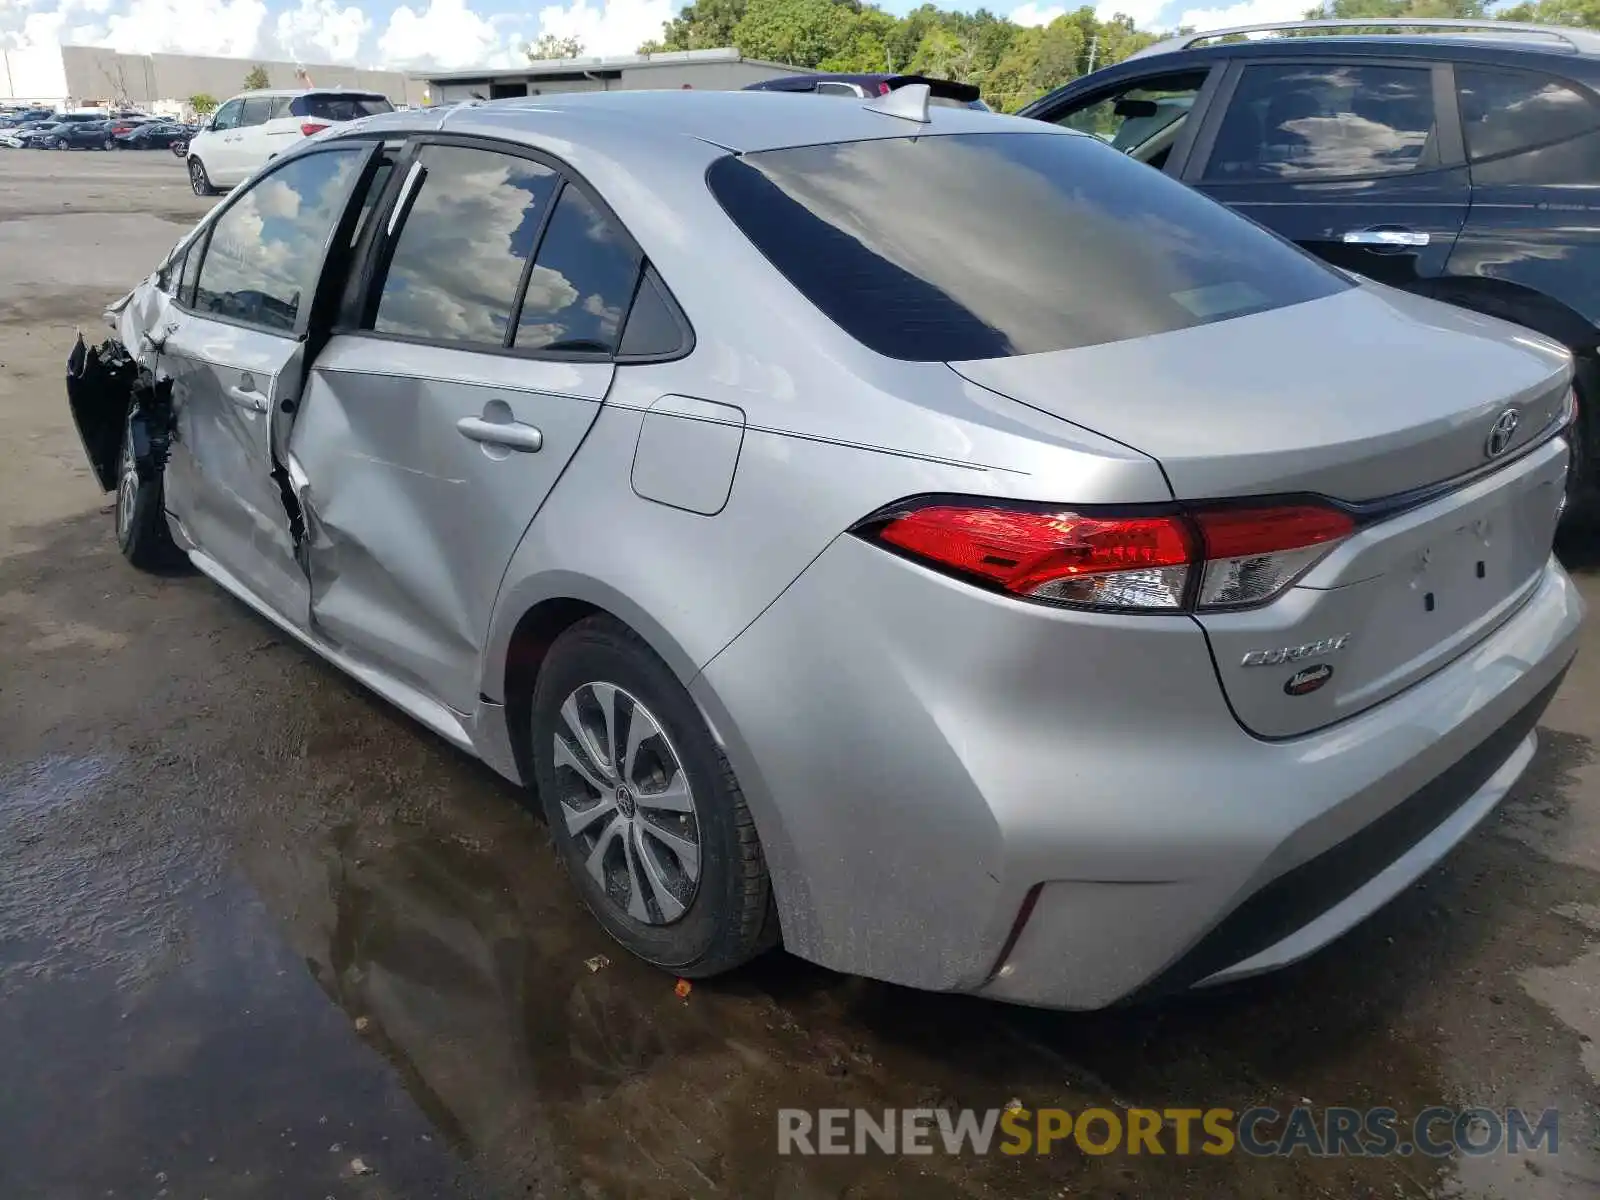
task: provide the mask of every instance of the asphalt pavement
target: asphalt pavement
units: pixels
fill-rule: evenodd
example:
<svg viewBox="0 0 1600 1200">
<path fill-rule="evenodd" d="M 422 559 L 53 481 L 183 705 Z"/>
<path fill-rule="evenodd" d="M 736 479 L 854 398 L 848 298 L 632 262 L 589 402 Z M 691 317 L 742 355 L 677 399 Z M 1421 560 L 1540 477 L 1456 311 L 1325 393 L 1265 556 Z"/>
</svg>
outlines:
<svg viewBox="0 0 1600 1200">
<path fill-rule="evenodd" d="M 171 155 L 0 151 L 0 800 L 0 1195 L 10 1200 L 104 1197 L 753 1197 L 1100 1197 L 1594 1197 L 1600 1185 L 1600 850 L 1600 648 L 1593 633 L 1547 715 L 1536 761 L 1503 807 L 1448 860 L 1363 927 L 1300 967 L 1247 984 L 1150 1006 L 1085 1016 L 1029 1011 L 840 977 L 780 954 L 679 996 L 672 980 L 625 958 L 581 910 L 524 795 L 361 689 L 198 575 L 143 576 L 116 554 L 109 500 L 94 485 L 67 415 L 60 375 L 76 327 L 97 331 L 99 309 L 136 282 L 205 210 Z M 1015 1101 L 1028 1108 L 1346 1106 L 1560 1109 L 1557 1153 L 1341 1158 L 1110 1154 L 779 1156 L 779 1108 L 998 1108 Z M 1565 550 L 1591 603 L 1600 597 L 1600 545 L 1579 537 Z"/>
</svg>

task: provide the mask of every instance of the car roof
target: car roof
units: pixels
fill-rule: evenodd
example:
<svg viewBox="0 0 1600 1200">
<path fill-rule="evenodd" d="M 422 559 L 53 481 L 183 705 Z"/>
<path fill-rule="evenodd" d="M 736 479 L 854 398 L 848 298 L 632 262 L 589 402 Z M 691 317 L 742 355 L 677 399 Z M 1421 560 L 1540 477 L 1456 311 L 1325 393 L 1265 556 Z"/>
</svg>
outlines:
<svg viewBox="0 0 1600 1200">
<path fill-rule="evenodd" d="M 587 127 L 609 138 L 650 142 L 677 135 L 738 152 L 874 139 L 959 133 L 1016 133 L 1065 132 L 1056 127 L 976 109 L 929 105 L 925 124 L 875 109 L 876 101 L 820 103 L 805 93 L 758 90 L 637 90 L 562 94 L 462 104 L 443 108 L 403 110 L 365 118 L 341 127 L 345 133 L 450 131 L 472 121 L 473 113 L 493 118 L 497 136 L 537 144 L 541 135 Z"/>
<path fill-rule="evenodd" d="M 378 89 L 332 86 L 322 87 L 283 89 L 258 89 L 241 92 L 229 97 L 229 101 L 237 99 L 294 97 L 310 95 L 325 95 L 384 96 Z"/>
</svg>

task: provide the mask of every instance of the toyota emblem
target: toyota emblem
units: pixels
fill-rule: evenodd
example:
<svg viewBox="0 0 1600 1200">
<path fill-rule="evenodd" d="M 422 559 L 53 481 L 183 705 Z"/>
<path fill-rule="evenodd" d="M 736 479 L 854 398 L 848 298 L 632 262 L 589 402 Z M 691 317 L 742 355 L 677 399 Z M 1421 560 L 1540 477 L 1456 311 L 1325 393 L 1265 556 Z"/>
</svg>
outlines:
<svg viewBox="0 0 1600 1200">
<path fill-rule="evenodd" d="M 1498 457 L 1507 450 L 1513 439 L 1520 422 L 1520 415 L 1516 409 L 1508 408 L 1499 414 L 1493 423 L 1485 444 L 1485 455 L 1491 459 Z"/>
</svg>

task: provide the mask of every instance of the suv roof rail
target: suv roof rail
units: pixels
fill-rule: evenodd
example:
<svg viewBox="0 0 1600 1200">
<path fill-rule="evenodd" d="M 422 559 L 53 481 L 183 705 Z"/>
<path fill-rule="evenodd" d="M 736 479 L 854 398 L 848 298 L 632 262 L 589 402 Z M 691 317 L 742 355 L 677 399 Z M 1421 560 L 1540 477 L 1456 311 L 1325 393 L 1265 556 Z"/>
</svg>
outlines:
<svg viewBox="0 0 1600 1200">
<path fill-rule="evenodd" d="M 1324 31 L 1375 28 L 1411 31 L 1440 30 L 1483 32 L 1545 38 L 1558 42 L 1572 53 L 1600 53 L 1600 32 L 1559 26 L 1490 19 L 1418 18 L 1352 18 L 1348 19 L 1319 19 L 1246 25 L 1185 34 L 1155 44 L 1131 55 L 1130 59 L 1179 52 L 1217 38 L 1267 32 Z"/>
</svg>

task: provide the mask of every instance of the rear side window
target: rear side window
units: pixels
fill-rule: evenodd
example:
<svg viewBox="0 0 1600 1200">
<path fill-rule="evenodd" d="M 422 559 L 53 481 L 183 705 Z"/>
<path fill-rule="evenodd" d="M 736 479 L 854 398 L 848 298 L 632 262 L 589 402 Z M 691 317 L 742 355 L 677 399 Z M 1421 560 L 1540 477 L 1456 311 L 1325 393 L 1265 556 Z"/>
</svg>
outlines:
<svg viewBox="0 0 1600 1200">
<path fill-rule="evenodd" d="M 271 102 L 269 113 L 269 119 L 276 120 L 288 117 L 291 113 L 292 97 L 274 97 Z"/>
<path fill-rule="evenodd" d="M 1205 171 L 1206 180 L 1221 183 L 1388 175 L 1433 165 L 1438 156 L 1431 72 L 1428 68 L 1351 64 L 1302 65 L 1268 64 L 1245 67 L 1223 120 Z"/>
<path fill-rule="evenodd" d="M 503 347 L 509 339 L 516 297 L 558 180 L 548 167 L 523 158 L 459 146 L 431 145 L 423 147 L 416 160 L 424 169 L 394 247 L 372 325 L 377 332 L 438 341 Z"/>
<path fill-rule="evenodd" d="M 294 158 L 246 191 L 215 220 L 199 275 L 194 304 L 195 311 L 281 333 L 293 332 L 302 306 L 314 293 L 327 241 L 340 215 L 368 147 L 353 145 Z"/>
<path fill-rule="evenodd" d="M 394 111 L 392 105 L 386 97 L 378 94 L 322 94 L 312 93 L 294 98 L 291 108 L 292 115 L 332 122 L 342 122 Z"/>
<path fill-rule="evenodd" d="M 1592 99 L 1575 88 L 1547 75 L 1471 67 L 1457 64 L 1456 73 L 1463 129 L 1469 158 L 1474 162 L 1558 142 L 1600 128 L 1600 111 Z"/>
<path fill-rule="evenodd" d="M 996 133 L 886 139 L 788 149 L 722 158 L 708 172 L 710 187 L 733 220 L 800 292 L 851 335 L 880 354 L 916 361 L 982 359 L 1065 349 L 1171 331 L 1325 297 L 1351 286 L 1329 269 L 1229 210 L 1092 139 L 1059 133 Z"/>
<path fill-rule="evenodd" d="M 569 185 L 563 188 L 529 276 L 513 345 L 525 349 L 613 353 L 638 279 L 640 264 L 626 235 L 579 188 Z"/>
</svg>

